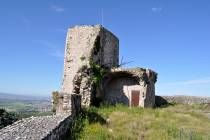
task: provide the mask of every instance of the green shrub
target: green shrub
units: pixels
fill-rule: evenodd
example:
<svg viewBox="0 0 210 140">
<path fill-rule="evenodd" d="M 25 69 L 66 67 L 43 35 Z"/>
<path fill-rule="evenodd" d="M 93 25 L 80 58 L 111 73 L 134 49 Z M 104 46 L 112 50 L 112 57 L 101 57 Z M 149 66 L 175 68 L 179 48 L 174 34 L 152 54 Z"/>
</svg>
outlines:
<svg viewBox="0 0 210 140">
<path fill-rule="evenodd" d="M 100 65 L 93 63 L 91 63 L 91 69 L 92 73 L 91 78 L 92 83 L 93 83 L 98 86 L 100 83 L 102 78 L 106 72 L 107 71 L 100 66 Z"/>
<path fill-rule="evenodd" d="M 9 113 L 4 109 L 0 109 L 0 129 L 4 127 L 13 123 L 18 120 L 18 118 L 16 114 L 14 113 Z"/>
</svg>

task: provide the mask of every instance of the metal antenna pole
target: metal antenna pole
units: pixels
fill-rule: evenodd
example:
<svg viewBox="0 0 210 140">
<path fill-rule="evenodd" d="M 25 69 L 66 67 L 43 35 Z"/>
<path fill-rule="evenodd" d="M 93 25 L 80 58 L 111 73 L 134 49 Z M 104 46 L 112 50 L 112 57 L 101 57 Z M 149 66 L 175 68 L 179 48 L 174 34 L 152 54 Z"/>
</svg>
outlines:
<svg viewBox="0 0 210 140">
<path fill-rule="evenodd" d="M 101 24 L 103 27 L 103 21 L 104 23 L 103 19 L 104 21 L 103 17 L 104 19 L 103 14 L 103 7 L 101 10 Z"/>
</svg>

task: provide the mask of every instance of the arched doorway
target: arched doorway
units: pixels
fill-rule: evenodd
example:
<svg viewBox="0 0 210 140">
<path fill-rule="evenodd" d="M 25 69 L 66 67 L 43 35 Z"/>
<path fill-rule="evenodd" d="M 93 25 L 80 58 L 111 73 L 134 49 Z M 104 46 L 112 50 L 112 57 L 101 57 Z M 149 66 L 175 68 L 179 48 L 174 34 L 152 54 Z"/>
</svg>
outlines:
<svg viewBox="0 0 210 140">
<path fill-rule="evenodd" d="M 139 83 L 131 74 L 125 73 L 115 73 L 106 77 L 106 80 L 103 81 L 103 86 L 104 98 L 105 102 L 106 102 L 113 105 L 119 103 L 121 103 L 130 106 L 130 105 L 135 106 L 139 106 L 140 96 L 140 87 Z"/>
</svg>

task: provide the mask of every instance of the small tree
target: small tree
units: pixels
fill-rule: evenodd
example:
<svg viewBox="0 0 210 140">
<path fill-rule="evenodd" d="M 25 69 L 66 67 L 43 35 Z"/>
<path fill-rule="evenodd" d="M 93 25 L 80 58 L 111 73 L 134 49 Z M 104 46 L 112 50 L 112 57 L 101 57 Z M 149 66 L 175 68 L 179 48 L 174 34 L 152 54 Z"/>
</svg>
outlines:
<svg viewBox="0 0 210 140">
<path fill-rule="evenodd" d="M 16 114 L 14 113 L 9 113 L 4 109 L 0 109 L 0 129 L 4 127 L 13 123 L 18 120 L 18 118 Z"/>
</svg>

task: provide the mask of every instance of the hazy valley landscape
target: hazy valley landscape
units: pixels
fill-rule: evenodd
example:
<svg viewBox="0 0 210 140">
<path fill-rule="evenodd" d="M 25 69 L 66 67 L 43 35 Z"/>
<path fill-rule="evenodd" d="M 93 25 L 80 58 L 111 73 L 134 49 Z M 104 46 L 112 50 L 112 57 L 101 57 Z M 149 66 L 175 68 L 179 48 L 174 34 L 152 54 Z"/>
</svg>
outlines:
<svg viewBox="0 0 210 140">
<path fill-rule="evenodd" d="M 18 95 L 14 94 L 0 93 L 0 107 L 1 109 L 5 109 L 8 112 L 10 112 L 18 114 L 20 118 L 24 117 L 37 116 L 42 115 L 46 115 L 51 114 L 51 102 L 50 98 L 44 97 L 30 96 Z"/>
<path fill-rule="evenodd" d="M 10 112 L 18 112 L 22 113 L 27 112 L 50 112 L 51 110 L 51 102 L 50 98 L 44 97 L 28 96 L 20 95 L 10 94 L 6 94 L 0 93 L 0 108 L 3 108 Z"/>
</svg>

